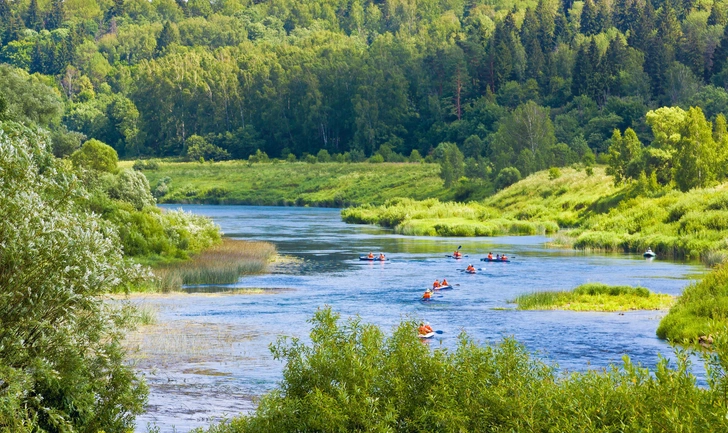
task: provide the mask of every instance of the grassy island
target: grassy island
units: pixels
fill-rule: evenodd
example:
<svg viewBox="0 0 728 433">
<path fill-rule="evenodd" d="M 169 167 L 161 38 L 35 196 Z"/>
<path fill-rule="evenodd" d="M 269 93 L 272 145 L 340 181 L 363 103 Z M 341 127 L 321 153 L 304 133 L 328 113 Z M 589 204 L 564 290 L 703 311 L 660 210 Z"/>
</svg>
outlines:
<svg viewBox="0 0 728 433">
<path fill-rule="evenodd" d="M 599 283 L 588 283 L 580 286 L 571 291 L 544 291 L 521 295 L 511 302 L 518 303 L 518 310 L 555 310 L 611 312 L 635 310 L 659 310 L 669 308 L 674 302 L 674 297 L 666 294 L 656 294 L 643 287 L 619 286 L 611 286 Z"/>
</svg>

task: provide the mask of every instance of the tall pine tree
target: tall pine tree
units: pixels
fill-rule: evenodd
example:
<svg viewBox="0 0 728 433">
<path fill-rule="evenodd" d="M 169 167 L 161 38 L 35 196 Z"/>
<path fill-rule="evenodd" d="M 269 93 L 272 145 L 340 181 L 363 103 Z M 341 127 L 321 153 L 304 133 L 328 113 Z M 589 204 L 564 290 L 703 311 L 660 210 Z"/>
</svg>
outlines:
<svg viewBox="0 0 728 433">
<path fill-rule="evenodd" d="M 39 31 L 43 28 L 43 22 L 37 1 L 38 0 L 31 0 L 26 14 L 26 27 L 34 30 Z"/>
<path fill-rule="evenodd" d="M 52 7 L 49 15 L 46 21 L 46 28 L 49 30 L 53 30 L 59 28 L 62 24 L 65 19 L 65 11 L 64 4 L 63 0 L 52 0 Z"/>
</svg>

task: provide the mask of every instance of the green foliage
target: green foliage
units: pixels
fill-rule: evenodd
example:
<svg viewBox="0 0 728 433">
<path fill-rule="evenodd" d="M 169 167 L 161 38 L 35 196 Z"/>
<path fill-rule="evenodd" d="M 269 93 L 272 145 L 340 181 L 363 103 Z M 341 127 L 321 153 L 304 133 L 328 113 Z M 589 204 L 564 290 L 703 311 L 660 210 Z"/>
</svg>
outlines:
<svg viewBox="0 0 728 433">
<path fill-rule="evenodd" d="M 666 359 L 661 359 L 654 373 L 635 365 L 625 356 L 621 366 L 559 376 L 554 368 L 531 356 L 523 346 L 508 338 L 496 345 L 481 345 L 462 334 L 454 351 L 431 348 L 417 340 L 416 322 L 403 322 L 387 336 L 378 328 L 353 318 L 344 323 L 329 308 L 317 312 L 311 322 L 310 345 L 299 341 L 282 339 L 272 346 L 273 357 L 286 362 L 281 383 L 277 389 L 263 397 L 255 413 L 210 428 L 210 433 L 293 432 L 303 428 L 318 431 L 389 431 L 393 432 L 456 431 L 484 432 L 497 431 L 578 431 L 667 430 L 718 431 L 728 426 L 723 409 L 725 405 L 725 349 L 706 359 L 711 367 L 710 388 L 698 387 L 690 369 L 688 353 L 678 352 L 675 367 Z"/>
<path fill-rule="evenodd" d="M 728 266 L 722 265 L 706 275 L 702 280 L 687 287 L 676 303 L 662 320 L 657 330 L 657 335 L 661 338 L 680 343 L 684 342 L 696 343 L 700 336 L 706 336 L 712 333 L 714 324 L 724 323 L 728 315 Z"/>
<path fill-rule="evenodd" d="M 464 156 L 455 143 L 444 142 L 439 144 L 435 150 L 433 155 L 436 162 L 440 163 L 440 177 L 443 179 L 445 187 L 449 187 L 464 174 Z"/>
<path fill-rule="evenodd" d="M 120 342 L 129 326 L 129 315 L 125 305 L 107 303 L 101 295 L 111 291 L 123 291 L 139 281 L 143 275 L 140 268 L 131 265 L 122 253 L 115 231 L 96 215 L 80 210 L 76 202 L 86 195 L 81 182 L 47 151 L 47 137 L 33 133 L 22 125 L 7 123 L 0 124 L 0 190 L 0 236 L 3 240 L 0 248 L 0 331 L 0 382 L 4 383 L 0 404 L 0 425 L 4 431 L 22 432 L 49 431 L 123 431 L 134 428 L 133 416 L 142 412 L 147 389 L 124 359 Z"/>
<path fill-rule="evenodd" d="M 197 135 L 192 135 L 187 139 L 186 144 L 187 148 L 186 155 L 188 160 L 193 161 L 202 159 L 212 161 L 222 161 L 230 158 L 229 152 L 217 146 L 206 141 L 204 138 Z"/>
<path fill-rule="evenodd" d="M 495 185 L 496 189 L 500 190 L 505 188 L 517 182 L 521 179 L 521 175 L 519 170 L 514 167 L 504 167 L 498 174 L 495 180 Z"/>
<path fill-rule="evenodd" d="M 561 176 L 561 172 L 558 167 L 552 167 L 548 170 L 549 176 L 549 180 L 553 180 L 557 179 Z"/>
<path fill-rule="evenodd" d="M 87 141 L 77 150 L 71 156 L 71 160 L 76 167 L 88 169 L 103 172 L 113 173 L 117 170 L 118 156 L 115 150 L 111 147 L 95 139 L 92 139 Z"/>
</svg>

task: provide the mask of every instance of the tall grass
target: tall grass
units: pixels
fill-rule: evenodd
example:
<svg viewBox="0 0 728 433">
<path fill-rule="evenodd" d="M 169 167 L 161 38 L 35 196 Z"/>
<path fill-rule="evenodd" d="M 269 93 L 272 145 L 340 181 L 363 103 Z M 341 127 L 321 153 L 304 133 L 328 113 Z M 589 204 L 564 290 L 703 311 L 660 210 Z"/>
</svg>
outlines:
<svg viewBox="0 0 728 433">
<path fill-rule="evenodd" d="M 512 301 L 517 304 L 519 310 L 559 310 L 582 311 L 602 311 L 606 312 L 636 310 L 653 310 L 666 309 L 674 303 L 673 297 L 665 294 L 656 294 L 643 287 L 619 286 L 612 286 L 600 283 L 588 283 L 578 287 L 571 291 L 542 291 L 521 295 Z"/>
<path fill-rule="evenodd" d="M 677 342 L 694 342 L 701 336 L 710 334 L 714 325 L 720 322 L 725 323 L 728 319 L 728 264 L 723 264 L 705 276 L 701 281 L 691 285 L 685 289 L 682 295 L 671 309 L 666 317 L 661 321 L 657 331 L 658 337 Z"/>
<path fill-rule="evenodd" d="M 221 244 L 210 248 L 193 257 L 190 261 L 172 264 L 154 270 L 157 289 L 163 293 L 180 289 L 184 285 L 212 285 L 233 284 L 243 275 L 257 274 L 265 272 L 268 263 L 275 254 L 275 248 L 271 243 L 234 240 L 225 238 Z"/>
</svg>

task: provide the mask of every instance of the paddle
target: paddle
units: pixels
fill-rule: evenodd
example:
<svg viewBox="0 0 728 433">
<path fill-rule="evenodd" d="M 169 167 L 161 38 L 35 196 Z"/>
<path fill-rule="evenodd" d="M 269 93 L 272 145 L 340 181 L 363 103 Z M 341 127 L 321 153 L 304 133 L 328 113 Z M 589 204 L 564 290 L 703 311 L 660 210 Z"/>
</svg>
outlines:
<svg viewBox="0 0 728 433">
<path fill-rule="evenodd" d="M 443 334 L 443 331 L 441 330 L 435 330 L 434 332 L 437 334 Z"/>
</svg>

